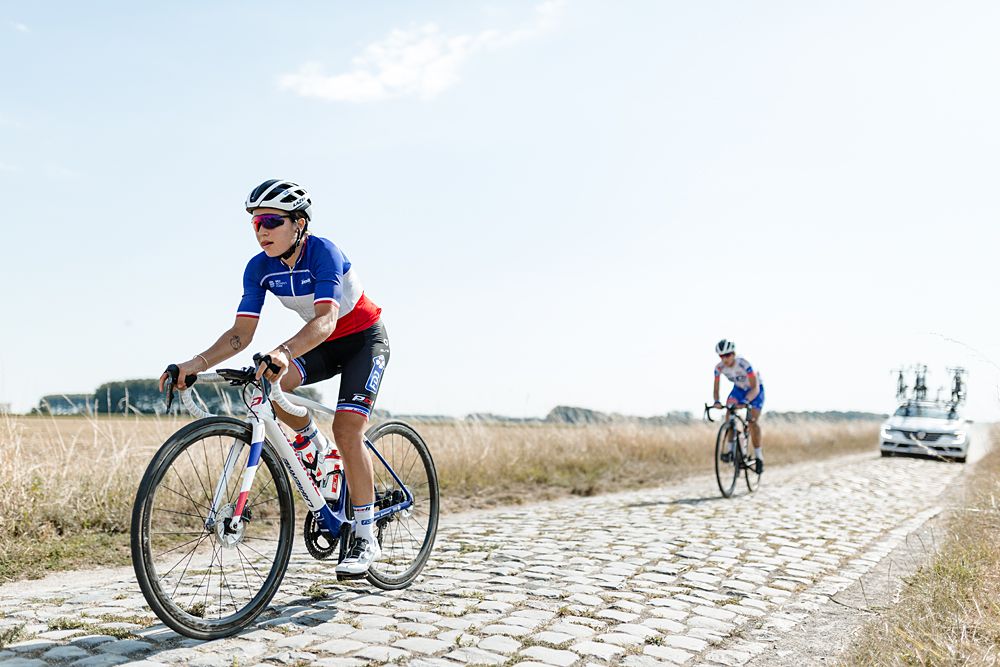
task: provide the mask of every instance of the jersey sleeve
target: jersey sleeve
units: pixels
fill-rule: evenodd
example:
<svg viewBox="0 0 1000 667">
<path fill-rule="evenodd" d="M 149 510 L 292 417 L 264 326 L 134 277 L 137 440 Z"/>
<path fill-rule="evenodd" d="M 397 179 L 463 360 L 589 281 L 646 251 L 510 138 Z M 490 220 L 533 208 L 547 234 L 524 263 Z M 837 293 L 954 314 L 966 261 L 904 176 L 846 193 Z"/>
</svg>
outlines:
<svg viewBox="0 0 1000 667">
<path fill-rule="evenodd" d="M 755 376 L 755 372 L 752 366 L 749 361 L 743 360 L 743 364 L 745 372 L 748 378 Z"/>
<path fill-rule="evenodd" d="M 714 377 L 719 378 L 721 374 L 721 367 L 718 363 L 714 368 Z"/>
<path fill-rule="evenodd" d="M 265 298 L 266 290 L 261 284 L 255 268 L 255 263 L 252 259 L 248 264 L 245 270 L 243 280 L 243 295 L 238 308 L 237 317 L 244 317 L 259 318 Z"/>
<path fill-rule="evenodd" d="M 321 245 L 320 252 L 316 252 L 314 264 L 311 269 L 315 283 L 314 292 L 314 304 L 321 303 L 331 303 L 338 308 L 340 308 L 343 290 L 343 279 L 345 259 L 341 250 L 329 241 Z"/>
</svg>

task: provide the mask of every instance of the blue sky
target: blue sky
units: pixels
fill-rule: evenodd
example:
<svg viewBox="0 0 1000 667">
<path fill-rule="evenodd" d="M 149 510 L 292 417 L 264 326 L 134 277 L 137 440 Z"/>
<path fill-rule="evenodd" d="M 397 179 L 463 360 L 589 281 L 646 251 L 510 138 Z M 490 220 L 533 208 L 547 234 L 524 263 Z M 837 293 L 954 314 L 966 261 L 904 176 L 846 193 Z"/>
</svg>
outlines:
<svg viewBox="0 0 1000 667">
<path fill-rule="evenodd" d="M 138 7 L 133 3 L 0 3 L 0 192 L 7 218 L 0 296 L 7 316 L 0 332 L 0 400 L 26 410 L 44 393 L 86 391 L 109 379 L 156 376 L 167 363 L 202 350 L 230 325 L 240 295 L 242 268 L 256 249 L 242 206 L 247 190 L 268 177 L 290 178 L 309 187 L 316 203 L 313 230 L 343 247 L 384 312 L 393 352 L 379 405 L 401 412 L 543 414 L 558 403 L 640 414 L 696 408 L 709 397 L 714 341 L 729 336 L 764 375 L 769 409 L 891 409 L 893 367 L 922 359 L 932 367 L 931 384 L 943 382 L 945 364 L 971 367 L 970 411 L 983 418 L 997 416 L 1000 349 L 994 303 L 1000 96 L 996 85 L 1000 6 L 986 2 L 701 3 L 549 0 L 544 2 L 188 3 Z M 296 316 L 269 301 L 254 348 L 270 348 L 301 326 Z M 337 380 L 320 387 L 332 398 Z"/>
</svg>

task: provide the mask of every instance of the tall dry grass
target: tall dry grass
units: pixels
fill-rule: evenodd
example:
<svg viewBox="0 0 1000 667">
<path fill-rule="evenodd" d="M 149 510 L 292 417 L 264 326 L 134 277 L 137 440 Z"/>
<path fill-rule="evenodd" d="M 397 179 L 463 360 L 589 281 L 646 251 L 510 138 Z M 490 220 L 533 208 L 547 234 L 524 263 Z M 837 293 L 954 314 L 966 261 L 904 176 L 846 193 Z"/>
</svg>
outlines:
<svg viewBox="0 0 1000 667">
<path fill-rule="evenodd" d="M 127 539 L 132 501 L 145 467 L 160 444 L 187 421 L 178 418 L 126 417 L 71 418 L 0 416 L 0 580 L 37 575 L 56 568 L 128 562 Z M 588 495 L 618 489 L 660 484 L 693 473 L 710 473 L 716 428 L 706 424 L 654 427 L 633 425 L 581 426 L 461 424 L 416 424 L 429 446 L 437 467 L 446 511 L 548 498 L 571 493 Z M 766 457 L 769 466 L 875 448 L 877 423 L 804 421 L 795 423 L 764 424 Z"/>
<path fill-rule="evenodd" d="M 176 419 L 19 417 L 0 414 L 0 581 L 90 562 L 127 562 L 127 538 L 132 500 L 143 470 L 160 443 L 183 423 Z"/>
<path fill-rule="evenodd" d="M 993 448 L 975 467 L 966 483 L 964 494 L 947 519 L 946 534 L 937 553 L 906 582 L 898 603 L 878 616 L 866 626 L 845 661 L 852 665 L 931 665 L 952 666 L 1000 664 L 1000 549 L 996 548 L 1000 540 L 1000 448 Z M 1000 436 L 1000 430 L 994 428 L 991 434 L 994 443 Z"/>
<path fill-rule="evenodd" d="M 661 484 L 680 477 L 712 472 L 717 425 L 699 423 L 666 427 L 625 424 L 584 426 L 468 424 L 419 426 L 431 449 L 439 472 L 443 498 L 450 506 L 478 506 L 543 498 L 569 493 L 583 495 Z M 877 439 L 877 422 L 833 422 L 805 420 L 793 423 L 763 424 L 764 449 L 767 465 L 780 465 L 852 452 L 875 450 Z"/>
</svg>

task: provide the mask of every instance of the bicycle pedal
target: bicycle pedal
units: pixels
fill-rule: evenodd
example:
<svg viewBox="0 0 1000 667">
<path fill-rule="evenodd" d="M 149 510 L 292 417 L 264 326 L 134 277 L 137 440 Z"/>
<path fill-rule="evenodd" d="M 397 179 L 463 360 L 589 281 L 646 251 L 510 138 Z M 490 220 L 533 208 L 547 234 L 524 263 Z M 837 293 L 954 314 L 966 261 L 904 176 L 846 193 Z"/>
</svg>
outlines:
<svg viewBox="0 0 1000 667">
<path fill-rule="evenodd" d="M 349 574 L 335 573 L 337 581 L 353 581 L 363 579 L 367 576 L 367 572 L 356 574 Z"/>
</svg>

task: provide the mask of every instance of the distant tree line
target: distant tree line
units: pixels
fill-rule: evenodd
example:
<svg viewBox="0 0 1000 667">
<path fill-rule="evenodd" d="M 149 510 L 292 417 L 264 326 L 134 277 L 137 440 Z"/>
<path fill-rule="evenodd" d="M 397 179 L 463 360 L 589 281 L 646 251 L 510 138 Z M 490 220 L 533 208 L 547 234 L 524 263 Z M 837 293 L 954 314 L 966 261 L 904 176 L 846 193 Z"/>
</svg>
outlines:
<svg viewBox="0 0 1000 667">
<path fill-rule="evenodd" d="M 36 407 L 32 409 L 31 414 L 62 415 L 91 414 L 128 414 L 161 415 L 167 413 L 166 396 L 158 390 L 158 379 L 136 379 L 103 383 L 91 394 L 55 394 L 43 396 Z M 196 401 L 213 414 L 229 414 L 242 415 L 246 410 L 240 388 L 221 383 L 195 384 Z M 294 392 L 314 400 L 320 400 L 320 393 L 315 388 L 303 387 Z M 169 413 L 178 414 L 184 411 L 176 395 L 175 400 Z"/>
<path fill-rule="evenodd" d="M 512 424 L 553 424 L 584 425 L 615 424 L 635 424 L 651 426 L 670 426 L 693 423 L 701 419 L 700 415 L 696 416 L 688 411 L 673 411 L 658 415 L 645 417 L 608 413 L 585 408 L 570 406 L 556 406 L 544 417 L 511 417 L 490 413 L 471 413 L 463 418 L 443 415 L 420 415 L 391 413 L 384 410 L 376 410 L 375 414 L 379 419 L 398 418 L 407 420 L 440 423 L 474 422 L 481 423 Z M 887 415 L 854 411 L 845 412 L 835 411 L 824 412 L 769 412 L 765 414 L 768 422 L 775 421 L 791 422 L 803 420 L 848 421 L 862 421 L 883 420 Z"/>
</svg>

